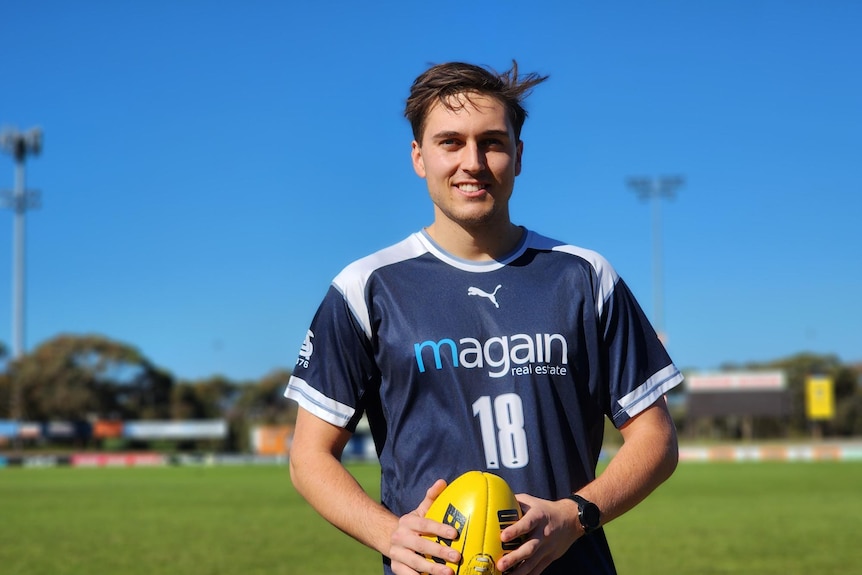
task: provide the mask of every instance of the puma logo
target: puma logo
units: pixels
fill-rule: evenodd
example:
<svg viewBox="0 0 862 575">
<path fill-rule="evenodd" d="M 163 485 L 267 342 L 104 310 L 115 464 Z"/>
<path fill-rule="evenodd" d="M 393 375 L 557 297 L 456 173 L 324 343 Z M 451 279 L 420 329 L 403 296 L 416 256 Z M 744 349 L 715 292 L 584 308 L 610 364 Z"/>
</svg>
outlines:
<svg viewBox="0 0 862 575">
<path fill-rule="evenodd" d="M 503 286 L 497 285 L 493 292 L 489 293 L 479 288 L 475 287 L 469 287 L 467 294 L 473 296 L 478 296 L 486 298 L 490 300 L 496 308 L 500 307 L 497 301 L 496 296 L 497 291 Z"/>
</svg>

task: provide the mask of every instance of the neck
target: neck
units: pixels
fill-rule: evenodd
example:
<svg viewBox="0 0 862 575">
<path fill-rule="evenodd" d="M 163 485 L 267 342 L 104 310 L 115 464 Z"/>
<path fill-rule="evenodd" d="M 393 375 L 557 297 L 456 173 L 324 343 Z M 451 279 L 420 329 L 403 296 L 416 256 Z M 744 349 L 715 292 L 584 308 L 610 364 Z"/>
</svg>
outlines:
<svg viewBox="0 0 862 575">
<path fill-rule="evenodd" d="M 478 226 L 474 228 L 468 228 L 457 225 L 447 225 L 439 221 L 435 222 L 427 227 L 426 231 L 433 240 L 445 250 L 458 258 L 475 261 L 484 261 L 498 259 L 512 252 L 520 241 L 524 231 L 521 227 L 507 221 L 505 225 L 487 226 Z"/>
</svg>

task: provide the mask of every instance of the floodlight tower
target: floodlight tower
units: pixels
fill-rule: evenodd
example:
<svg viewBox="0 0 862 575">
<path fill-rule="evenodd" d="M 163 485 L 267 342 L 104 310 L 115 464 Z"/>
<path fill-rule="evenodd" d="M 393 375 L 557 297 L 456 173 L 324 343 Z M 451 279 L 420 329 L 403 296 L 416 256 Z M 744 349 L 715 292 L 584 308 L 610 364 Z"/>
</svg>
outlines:
<svg viewBox="0 0 862 575">
<path fill-rule="evenodd" d="M 627 179 L 627 185 L 634 190 L 640 199 L 652 201 L 652 234 L 653 268 L 653 318 L 654 326 L 661 340 L 666 341 L 663 304 L 661 218 L 661 212 L 660 203 L 662 198 L 675 198 L 675 191 L 684 184 L 684 177 L 678 176 L 665 176 L 657 178 L 643 177 L 631 177 Z"/>
<path fill-rule="evenodd" d="M 15 187 L 13 191 L 4 191 L 2 197 L 3 205 L 15 211 L 13 235 L 13 269 L 12 352 L 14 360 L 20 358 L 25 351 L 24 325 L 25 297 L 25 213 L 30 208 L 39 207 L 39 192 L 25 190 L 25 161 L 28 155 L 38 155 L 42 148 L 42 131 L 38 128 L 33 128 L 24 133 L 13 129 L 0 132 L 0 148 L 14 157 L 15 163 Z M 13 419 L 21 419 L 21 404 L 17 386 L 13 391 L 10 411 Z"/>
</svg>

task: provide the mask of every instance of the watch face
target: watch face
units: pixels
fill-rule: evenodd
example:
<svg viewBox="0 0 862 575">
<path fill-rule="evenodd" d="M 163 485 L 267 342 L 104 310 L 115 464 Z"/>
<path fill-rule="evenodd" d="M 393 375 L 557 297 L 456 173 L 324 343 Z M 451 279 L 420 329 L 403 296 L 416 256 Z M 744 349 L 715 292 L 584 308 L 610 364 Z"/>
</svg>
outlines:
<svg viewBox="0 0 862 575">
<path fill-rule="evenodd" d="M 597 505 L 576 494 L 574 494 L 569 497 L 578 504 L 579 514 L 579 520 L 585 532 L 588 533 L 599 528 L 601 519 L 601 513 Z"/>
<path fill-rule="evenodd" d="M 581 517 L 583 526 L 589 530 L 595 529 L 599 526 L 600 520 L 600 511 L 596 505 L 588 502 L 583 507 Z"/>
</svg>

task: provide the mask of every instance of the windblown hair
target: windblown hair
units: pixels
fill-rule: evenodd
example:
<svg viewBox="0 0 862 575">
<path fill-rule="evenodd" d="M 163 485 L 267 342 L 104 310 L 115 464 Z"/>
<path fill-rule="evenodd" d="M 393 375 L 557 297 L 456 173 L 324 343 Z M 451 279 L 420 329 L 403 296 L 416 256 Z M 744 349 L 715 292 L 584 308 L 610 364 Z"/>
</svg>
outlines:
<svg viewBox="0 0 862 575">
<path fill-rule="evenodd" d="M 527 114 L 522 102 L 531 92 L 534 87 L 548 78 L 533 72 L 519 77 L 517 62 L 513 60 L 511 69 L 503 73 L 471 64 L 456 62 L 435 65 L 416 78 L 411 88 L 404 113 L 411 125 L 414 139 L 421 144 L 427 116 L 434 104 L 439 103 L 449 109 L 455 111 L 463 107 L 466 100 L 472 104 L 471 95 L 482 95 L 498 99 L 505 107 L 516 136 L 518 140 Z M 457 95 L 463 95 L 464 99 L 452 98 Z"/>
</svg>

